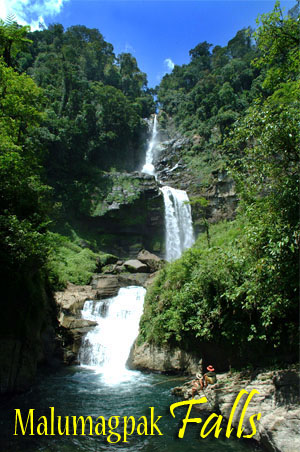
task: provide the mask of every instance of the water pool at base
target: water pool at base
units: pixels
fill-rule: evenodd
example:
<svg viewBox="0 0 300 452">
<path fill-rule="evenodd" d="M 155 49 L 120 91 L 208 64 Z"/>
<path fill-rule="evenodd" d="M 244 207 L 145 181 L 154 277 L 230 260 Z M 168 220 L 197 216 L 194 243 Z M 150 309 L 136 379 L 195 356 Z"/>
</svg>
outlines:
<svg viewBox="0 0 300 452">
<path fill-rule="evenodd" d="M 224 423 L 223 431 L 218 439 L 214 438 L 211 433 L 206 439 L 199 438 L 200 425 L 189 424 L 183 439 L 178 439 L 178 430 L 180 426 L 180 419 L 185 416 L 186 409 L 176 409 L 176 419 L 172 417 L 169 410 L 170 405 L 180 400 L 172 395 L 170 389 L 183 381 L 176 382 L 173 377 L 135 372 L 128 372 L 128 378 L 118 384 L 109 384 L 101 374 L 89 369 L 77 366 L 63 369 L 51 375 L 40 375 L 40 382 L 27 392 L 1 404 L 0 414 L 1 452 L 73 452 L 77 451 L 92 452 L 110 451 L 115 452 L 192 452 L 196 451 L 215 452 L 252 452 L 261 450 L 251 440 L 221 437 L 226 428 Z M 34 424 L 37 425 L 40 416 L 46 416 L 50 427 L 50 412 L 49 407 L 55 407 L 55 416 L 62 416 L 62 424 L 64 428 L 64 416 L 91 416 L 94 422 L 98 416 L 103 416 L 107 421 L 110 416 L 120 416 L 121 420 L 125 416 L 134 416 L 138 423 L 138 417 L 145 416 L 150 419 L 150 412 L 149 407 L 155 407 L 155 416 L 162 416 L 157 424 L 163 434 L 162 436 L 139 436 L 135 434 L 128 438 L 128 443 L 119 442 L 115 444 L 108 444 L 106 436 L 58 436 L 27 436 L 14 436 L 15 420 L 15 409 L 19 408 L 25 423 L 29 408 L 34 408 Z M 204 422 L 204 416 L 195 410 L 193 416 L 202 417 Z M 117 430 L 123 436 L 123 426 Z M 88 427 L 85 433 L 90 433 Z"/>
</svg>

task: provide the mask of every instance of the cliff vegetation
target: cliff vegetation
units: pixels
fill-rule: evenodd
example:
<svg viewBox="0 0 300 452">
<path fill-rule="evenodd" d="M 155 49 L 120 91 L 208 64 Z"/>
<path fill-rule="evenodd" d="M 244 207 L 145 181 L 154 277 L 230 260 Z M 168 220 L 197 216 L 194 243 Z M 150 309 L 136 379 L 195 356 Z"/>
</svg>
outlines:
<svg viewBox="0 0 300 452">
<path fill-rule="evenodd" d="M 220 94 L 227 88 L 235 101 L 244 97 L 245 103 L 241 113 L 236 106 L 228 112 L 230 119 L 224 129 L 219 122 L 219 141 L 218 152 L 235 182 L 240 201 L 237 218 L 233 223 L 221 224 L 207 229 L 208 234 L 200 237 L 193 248 L 163 270 L 147 294 L 140 341 L 180 346 L 192 351 L 203 343 L 210 343 L 226 348 L 229 360 L 257 364 L 259 360 L 268 361 L 297 359 L 299 289 L 298 285 L 299 217 L 298 205 L 299 173 L 299 106 L 297 98 L 299 82 L 298 23 L 293 13 L 284 17 L 277 2 L 273 11 L 260 17 L 258 27 L 252 35 L 256 42 L 255 51 L 249 34 L 245 30 L 237 34 L 225 49 L 214 49 L 211 55 L 205 43 L 191 51 L 192 61 L 188 66 L 177 68 L 163 80 L 159 92 L 162 105 L 184 132 L 189 133 L 191 128 L 202 136 L 207 126 L 208 134 L 204 141 L 209 144 L 223 108 L 219 109 L 217 115 L 203 116 L 203 104 L 209 98 L 195 95 L 195 91 L 202 86 L 202 80 L 193 79 L 192 85 L 181 87 L 194 66 L 203 67 L 202 75 L 212 77 L 217 69 L 210 70 L 217 55 L 225 60 L 225 65 L 219 71 L 219 84 L 215 85 Z M 240 58 L 245 54 L 250 73 L 248 92 L 239 83 L 240 91 L 232 85 L 240 76 L 244 81 L 246 62 L 241 73 L 237 68 L 230 83 L 224 79 L 224 70 L 242 65 Z M 204 157 L 206 151 L 199 147 L 196 159 Z M 176 107 L 171 109 L 173 95 L 177 98 Z M 218 99 L 210 104 L 212 109 L 218 104 Z"/>
</svg>

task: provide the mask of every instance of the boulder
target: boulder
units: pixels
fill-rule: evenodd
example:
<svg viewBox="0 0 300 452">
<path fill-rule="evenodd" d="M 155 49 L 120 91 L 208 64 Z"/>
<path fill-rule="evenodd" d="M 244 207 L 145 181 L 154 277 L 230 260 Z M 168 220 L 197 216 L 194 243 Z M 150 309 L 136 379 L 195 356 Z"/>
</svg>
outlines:
<svg viewBox="0 0 300 452">
<path fill-rule="evenodd" d="M 82 342 L 82 337 L 98 324 L 97 322 L 86 320 L 81 318 L 81 311 L 86 300 L 96 300 L 101 296 L 96 289 L 90 286 L 79 286 L 69 283 L 64 291 L 56 292 L 55 297 L 58 309 L 59 334 L 62 348 L 64 363 L 71 364 L 77 363 L 78 352 Z"/>
<path fill-rule="evenodd" d="M 139 252 L 137 259 L 148 266 L 150 270 L 150 272 L 155 272 L 162 268 L 164 261 L 154 254 L 144 249 Z"/>
<path fill-rule="evenodd" d="M 59 320 L 61 333 L 63 334 L 64 338 L 63 359 L 66 364 L 78 364 L 78 354 L 82 341 L 83 337 L 92 329 L 97 325 L 97 322 L 75 317 L 74 316 L 61 314 Z"/>
<path fill-rule="evenodd" d="M 141 370 L 148 370 L 164 372 L 182 372 L 191 374 L 199 371 L 199 367 L 201 363 L 197 357 L 178 348 L 171 349 L 171 348 L 164 346 L 159 347 L 155 345 L 146 343 L 139 345 L 135 343 L 132 349 L 128 363 L 130 368 Z"/>
<path fill-rule="evenodd" d="M 133 259 L 125 261 L 124 265 L 127 270 L 133 273 L 148 273 L 149 271 L 149 270 L 148 266 L 137 259 Z"/>
<path fill-rule="evenodd" d="M 103 267 L 107 266 L 108 265 L 116 264 L 117 263 L 119 259 L 118 257 L 108 253 L 104 254 L 101 254 L 97 259 L 97 272 L 101 272 Z"/>
<path fill-rule="evenodd" d="M 110 298 L 117 295 L 119 290 L 123 285 L 118 276 L 118 275 L 105 274 L 103 275 L 95 276 L 92 281 L 91 285 L 93 289 L 97 292 L 97 299 Z"/>
<path fill-rule="evenodd" d="M 148 280 L 152 277 L 147 273 L 133 273 L 131 274 L 120 274 L 119 278 L 122 283 L 122 287 L 135 286 L 142 286 L 146 288 L 147 288 L 147 284 Z"/>
<path fill-rule="evenodd" d="M 98 299 L 98 292 L 88 285 L 81 286 L 69 283 L 64 291 L 59 291 L 55 293 L 55 298 L 58 308 L 60 312 L 75 314 L 79 314 L 83 307 L 85 300 Z"/>
<path fill-rule="evenodd" d="M 72 316 L 63 315 L 60 319 L 60 323 L 64 328 L 68 328 L 70 330 L 74 330 L 81 331 L 83 335 L 84 334 L 88 332 L 89 330 L 97 325 L 97 323 L 98 322 L 89 320 L 77 318 Z"/>
</svg>

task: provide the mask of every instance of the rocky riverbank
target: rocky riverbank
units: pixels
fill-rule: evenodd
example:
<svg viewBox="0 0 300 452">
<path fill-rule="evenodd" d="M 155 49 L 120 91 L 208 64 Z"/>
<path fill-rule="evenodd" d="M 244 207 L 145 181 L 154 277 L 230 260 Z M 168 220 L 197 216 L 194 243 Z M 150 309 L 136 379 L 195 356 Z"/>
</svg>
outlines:
<svg viewBox="0 0 300 452">
<path fill-rule="evenodd" d="M 232 426 L 237 429 L 245 400 L 254 388 L 257 392 L 251 400 L 247 409 L 243 424 L 244 430 L 243 434 L 250 434 L 252 429 L 249 423 L 250 416 L 261 412 L 260 422 L 255 421 L 258 427 L 254 439 L 271 452 L 296 452 L 300 450 L 299 424 L 300 426 L 299 366 L 291 366 L 286 369 L 280 370 L 229 373 L 218 375 L 218 382 L 214 385 L 209 385 L 204 392 L 200 390 L 195 396 L 195 400 L 205 396 L 209 403 L 195 405 L 195 409 L 220 413 L 225 419 L 229 419 L 232 407 L 237 396 L 242 389 L 248 392 L 241 399 L 234 414 Z M 190 382 L 172 389 L 173 394 L 185 399 L 191 399 L 191 386 Z"/>
</svg>

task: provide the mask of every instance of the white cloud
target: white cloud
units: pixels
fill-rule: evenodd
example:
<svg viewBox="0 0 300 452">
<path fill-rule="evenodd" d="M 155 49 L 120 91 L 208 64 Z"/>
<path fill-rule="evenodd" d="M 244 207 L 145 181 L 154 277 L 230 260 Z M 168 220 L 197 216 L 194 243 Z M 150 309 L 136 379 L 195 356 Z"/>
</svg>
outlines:
<svg viewBox="0 0 300 452">
<path fill-rule="evenodd" d="M 172 71 L 173 70 L 175 65 L 173 61 L 172 62 L 171 58 L 168 58 L 164 60 L 164 66 L 170 71 Z"/>
<path fill-rule="evenodd" d="M 30 25 L 32 31 L 42 28 L 46 26 L 45 21 L 46 18 L 51 18 L 59 13 L 62 9 L 65 3 L 70 0 L 0 0 L 0 18 L 5 19 L 9 14 L 13 14 L 15 17 L 17 22 L 22 25 Z"/>
<path fill-rule="evenodd" d="M 171 58 L 166 58 L 163 63 L 164 68 L 166 68 L 162 72 L 156 75 L 156 79 L 159 84 L 161 80 L 166 74 L 171 72 L 174 68 L 175 64 L 172 60 Z"/>
</svg>

